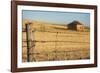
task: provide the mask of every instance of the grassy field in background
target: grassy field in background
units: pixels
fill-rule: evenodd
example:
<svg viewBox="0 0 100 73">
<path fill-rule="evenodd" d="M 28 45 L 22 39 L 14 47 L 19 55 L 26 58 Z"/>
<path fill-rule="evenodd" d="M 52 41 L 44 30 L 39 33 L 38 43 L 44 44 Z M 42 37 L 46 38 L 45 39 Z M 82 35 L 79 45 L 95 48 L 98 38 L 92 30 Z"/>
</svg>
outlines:
<svg viewBox="0 0 100 73">
<path fill-rule="evenodd" d="M 32 21 L 32 22 L 30 29 L 30 41 L 31 39 L 30 44 L 30 61 L 51 61 L 68 60 L 74 60 L 89 59 L 90 57 L 90 33 L 88 30 L 88 32 L 86 31 L 82 32 L 69 30 L 68 31 L 67 26 L 63 25 L 64 26 L 57 24 L 59 25 L 55 24 L 48 23 L 42 22 Z M 26 31 L 22 32 L 22 60 L 23 62 L 27 62 L 27 49 L 26 36 L 26 32 L 24 32 Z M 25 29 L 25 21 L 23 21 L 23 29 Z"/>
</svg>

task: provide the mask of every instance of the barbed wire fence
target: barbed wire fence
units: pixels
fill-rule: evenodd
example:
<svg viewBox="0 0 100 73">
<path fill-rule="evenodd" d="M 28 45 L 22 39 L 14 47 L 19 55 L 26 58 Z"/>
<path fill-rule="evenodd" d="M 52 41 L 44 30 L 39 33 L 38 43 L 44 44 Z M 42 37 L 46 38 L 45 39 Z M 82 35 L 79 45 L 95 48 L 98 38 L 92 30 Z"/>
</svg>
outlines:
<svg viewBox="0 0 100 73">
<path fill-rule="evenodd" d="M 45 26 L 42 26 L 42 23 L 41 26 L 41 30 L 38 30 L 31 28 L 31 23 L 27 23 L 26 26 L 26 35 L 27 49 L 27 62 L 36 61 L 45 61 L 50 60 L 48 61 L 52 60 L 50 61 L 55 60 L 63 60 L 76 59 L 89 58 L 89 50 L 86 49 L 82 50 L 84 49 L 80 50 L 76 50 L 64 51 L 57 51 L 57 49 L 60 49 L 56 47 L 58 46 L 57 43 L 57 42 L 61 42 L 59 41 L 58 40 L 59 35 L 58 37 L 58 35 L 62 33 L 67 33 L 65 32 L 57 32 L 49 31 L 45 30 Z M 55 38 L 56 36 L 56 41 L 45 41 L 45 43 L 48 42 L 55 42 L 55 50 L 51 52 L 44 52 L 46 51 L 39 53 L 34 52 L 34 49 L 36 44 L 34 43 L 39 42 L 43 43 L 41 42 L 43 41 L 39 41 L 35 40 L 35 38 L 34 33 L 37 31 L 43 32 L 56 33 Z M 84 57 L 80 54 L 83 52 L 85 52 L 87 55 L 87 57 Z M 63 42 L 67 42 L 65 41 L 60 41 Z M 41 56 L 42 55 L 41 59 L 39 56 Z M 74 54 L 73 55 L 73 56 L 70 55 Z"/>
</svg>

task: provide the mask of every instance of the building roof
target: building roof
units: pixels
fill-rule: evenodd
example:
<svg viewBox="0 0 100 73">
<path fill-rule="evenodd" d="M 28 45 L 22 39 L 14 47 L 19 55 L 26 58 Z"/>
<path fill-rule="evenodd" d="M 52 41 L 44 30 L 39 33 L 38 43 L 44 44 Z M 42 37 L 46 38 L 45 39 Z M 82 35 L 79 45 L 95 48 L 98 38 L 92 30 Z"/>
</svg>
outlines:
<svg viewBox="0 0 100 73">
<path fill-rule="evenodd" d="M 78 21 L 74 21 L 68 24 L 69 25 L 78 25 L 76 24 L 80 25 L 84 25 L 80 22 Z"/>
</svg>

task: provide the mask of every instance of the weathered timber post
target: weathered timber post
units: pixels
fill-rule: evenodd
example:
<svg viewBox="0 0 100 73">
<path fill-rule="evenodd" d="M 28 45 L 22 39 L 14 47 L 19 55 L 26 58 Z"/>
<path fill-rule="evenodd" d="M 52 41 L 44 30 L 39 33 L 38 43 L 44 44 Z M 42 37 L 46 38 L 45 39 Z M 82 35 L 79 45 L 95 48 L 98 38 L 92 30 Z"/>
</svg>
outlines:
<svg viewBox="0 0 100 73">
<path fill-rule="evenodd" d="M 27 23 L 26 26 L 26 36 L 27 48 L 27 62 L 30 62 L 30 58 L 31 60 L 30 55 L 30 24 L 32 23 Z"/>
</svg>

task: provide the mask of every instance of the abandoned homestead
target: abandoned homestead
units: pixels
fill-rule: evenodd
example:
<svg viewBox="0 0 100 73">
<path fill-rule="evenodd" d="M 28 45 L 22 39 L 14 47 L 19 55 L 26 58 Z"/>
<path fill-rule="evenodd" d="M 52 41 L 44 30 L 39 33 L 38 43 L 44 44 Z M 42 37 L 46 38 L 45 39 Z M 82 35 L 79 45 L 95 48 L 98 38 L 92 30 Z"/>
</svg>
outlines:
<svg viewBox="0 0 100 73">
<path fill-rule="evenodd" d="M 84 31 L 85 29 L 83 24 L 77 21 L 72 21 L 74 22 L 69 23 L 67 26 L 69 30 L 73 30 L 80 31 Z"/>
</svg>

